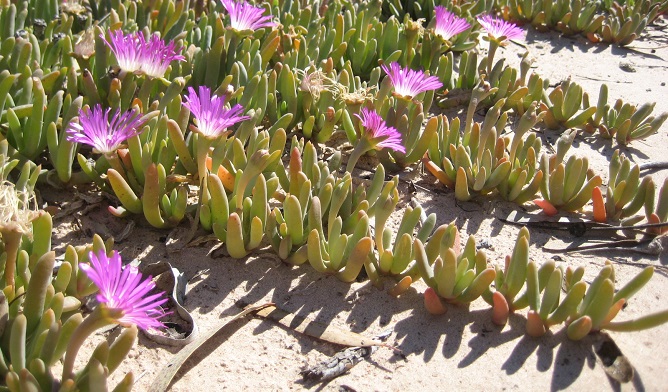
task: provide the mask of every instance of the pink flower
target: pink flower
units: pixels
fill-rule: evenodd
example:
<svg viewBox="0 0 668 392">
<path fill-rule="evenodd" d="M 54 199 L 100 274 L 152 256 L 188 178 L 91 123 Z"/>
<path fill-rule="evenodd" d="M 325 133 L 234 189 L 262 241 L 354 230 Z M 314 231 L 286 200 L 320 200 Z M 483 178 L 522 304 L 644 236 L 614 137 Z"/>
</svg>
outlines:
<svg viewBox="0 0 668 392">
<path fill-rule="evenodd" d="M 526 33 L 525 31 L 513 23 L 507 22 L 502 19 L 494 17 L 490 15 L 478 16 L 477 20 L 487 32 L 491 40 L 497 41 L 499 44 L 505 40 L 512 40 L 525 39 Z"/>
<path fill-rule="evenodd" d="M 265 9 L 261 7 L 257 7 L 250 4 L 243 0 L 239 2 L 232 0 L 220 0 L 223 6 L 229 14 L 230 18 L 231 27 L 238 31 L 251 30 L 255 30 L 266 27 L 272 27 L 276 25 L 272 20 L 272 15 L 263 16 Z"/>
<path fill-rule="evenodd" d="M 384 121 L 377 112 L 366 108 L 361 108 L 361 116 L 356 114 L 354 115 L 359 118 L 364 129 L 362 137 L 368 139 L 372 149 L 380 150 L 384 148 L 388 148 L 394 151 L 403 153 L 407 152 L 402 143 L 401 134 L 393 127 L 388 127 Z"/>
<path fill-rule="evenodd" d="M 436 34 L 440 36 L 445 40 L 449 40 L 456 35 L 464 31 L 470 27 L 470 24 L 463 18 L 458 17 L 443 6 L 437 6 L 434 8 L 435 14 L 435 25 L 434 30 Z"/>
<path fill-rule="evenodd" d="M 168 46 L 154 33 L 147 41 L 145 35 L 140 33 L 125 34 L 120 30 L 115 30 L 110 32 L 110 41 L 107 41 L 105 37 L 101 35 L 116 57 L 119 66 L 122 70 L 139 74 L 143 74 L 153 78 L 163 77 L 171 62 L 175 60 L 184 61 L 185 57 L 175 52 L 175 43 L 172 41 Z"/>
<path fill-rule="evenodd" d="M 91 146 L 98 152 L 104 154 L 108 154 L 117 150 L 124 141 L 138 134 L 142 131 L 144 122 L 138 112 L 134 109 L 122 114 L 117 109 L 109 122 L 109 115 L 112 109 L 110 108 L 103 112 L 101 105 L 97 104 L 92 110 L 87 106 L 80 110 L 79 115 L 79 123 L 71 122 L 66 132 L 68 141 L 86 144 Z"/>
<path fill-rule="evenodd" d="M 239 122 L 249 119 L 249 116 L 240 116 L 244 109 L 241 105 L 237 104 L 230 109 L 225 108 L 225 96 L 219 97 L 215 95 L 211 98 L 211 92 L 209 88 L 205 86 L 199 86 L 199 94 L 191 87 L 187 88 L 189 93 L 185 98 L 183 105 L 191 111 L 195 118 L 195 127 L 194 131 L 199 133 L 209 139 L 214 139 L 229 133 L 228 128 Z"/>
<path fill-rule="evenodd" d="M 158 319 L 166 314 L 161 307 L 167 300 L 164 296 L 164 292 L 150 295 L 146 295 L 156 287 L 149 276 L 145 281 L 137 268 L 129 265 L 123 268 L 120 256 L 115 250 L 110 258 L 102 250 L 96 255 L 93 251 L 89 253 L 90 264 L 81 263 L 79 266 L 100 290 L 97 296 L 98 301 L 109 308 L 121 310 L 124 316 L 114 321 L 125 326 L 136 324 L 140 329 L 159 328 L 165 327 Z"/>
<path fill-rule="evenodd" d="M 422 71 L 418 71 L 407 68 L 401 68 L 397 62 L 392 62 L 388 69 L 385 65 L 381 65 L 382 69 L 386 72 L 394 88 L 395 94 L 406 99 L 411 99 L 420 93 L 441 88 L 443 85 L 436 76 L 428 76 Z"/>
</svg>

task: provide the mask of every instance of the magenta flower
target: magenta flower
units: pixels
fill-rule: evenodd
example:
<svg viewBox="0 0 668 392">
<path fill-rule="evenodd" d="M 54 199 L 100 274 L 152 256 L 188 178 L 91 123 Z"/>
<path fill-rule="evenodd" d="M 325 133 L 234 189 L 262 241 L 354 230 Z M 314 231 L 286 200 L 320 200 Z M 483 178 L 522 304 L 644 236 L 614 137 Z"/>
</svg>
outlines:
<svg viewBox="0 0 668 392">
<path fill-rule="evenodd" d="M 406 150 L 402 143 L 402 138 L 400 133 L 393 127 L 389 127 L 376 111 L 365 108 L 361 108 L 361 115 L 355 114 L 364 129 L 359 140 L 348 159 L 346 170 L 351 173 L 360 157 L 371 150 L 380 150 L 387 148 L 395 152 L 405 153 Z"/>
<path fill-rule="evenodd" d="M 385 122 L 377 112 L 366 108 L 361 108 L 361 115 L 354 114 L 356 117 L 360 119 L 361 123 L 365 130 L 362 136 L 367 138 L 370 142 L 371 148 L 378 150 L 385 148 L 388 148 L 394 151 L 404 153 L 406 152 L 405 148 L 402 143 L 401 134 L 393 127 L 388 127 Z"/>
<path fill-rule="evenodd" d="M 453 13 L 449 11 L 443 6 L 437 6 L 434 8 L 435 14 L 435 23 L 434 30 L 436 34 L 440 36 L 445 40 L 449 40 L 456 35 L 464 31 L 470 27 L 470 24 L 463 18 L 458 17 Z"/>
<path fill-rule="evenodd" d="M 185 57 L 175 52 L 175 43 L 172 41 L 168 46 L 163 42 L 159 36 L 154 34 L 147 41 L 144 34 L 140 33 L 123 34 L 122 30 L 115 30 L 110 32 L 111 41 L 107 41 L 103 34 L 101 36 L 114 54 L 117 60 L 119 66 L 123 71 L 146 75 L 153 78 L 163 77 L 171 62 L 175 60 L 184 61 Z"/>
<path fill-rule="evenodd" d="M 381 65 L 382 69 L 386 72 L 394 88 L 395 95 L 407 99 L 411 99 L 420 93 L 441 88 L 443 85 L 436 76 L 428 76 L 422 71 L 418 71 L 407 68 L 401 68 L 397 62 L 392 62 L 388 69 L 385 65 Z"/>
<path fill-rule="evenodd" d="M 86 144 L 91 146 L 98 152 L 107 155 L 117 150 L 124 141 L 142 132 L 144 122 L 138 112 L 134 109 L 123 114 L 117 109 L 109 122 L 109 115 L 112 109 L 110 108 L 103 112 L 101 105 L 97 104 L 92 110 L 87 106 L 79 111 L 79 123 L 71 122 L 66 131 L 68 141 Z"/>
<path fill-rule="evenodd" d="M 249 119 L 249 116 L 240 116 L 244 109 L 241 105 L 237 104 L 230 109 L 225 108 L 225 96 L 219 97 L 215 95 L 211 98 L 211 92 L 209 88 L 205 86 L 199 86 L 199 94 L 191 87 L 187 88 L 189 93 L 185 98 L 184 106 L 189 109 L 194 116 L 196 126 L 193 130 L 208 139 L 215 139 L 221 136 L 229 134 L 228 128 L 239 122 Z"/>
<path fill-rule="evenodd" d="M 148 295 L 155 287 L 150 276 L 144 280 L 142 275 L 137 268 L 129 265 L 123 268 L 120 256 L 115 250 L 110 258 L 102 250 L 96 255 L 93 251 L 89 253 L 90 264 L 81 263 L 79 266 L 100 290 L 97 296 L 99 302 L 109 308 L 122 311 L 122 317 L 114 321 L 126 327 L 133 324 L 144 330 L 151 328 L 161 328 L 165 326 L 158 319 L 166 314 L 161 307 L 167 300 L 164 292 Z"/>
<path fill-rule="evenodd" d="M 499 18 L 496 18 L 490 15 L 478 16 L 477 20 L 487 32 L 490 39 L 500 44 L 507 39 L 508 40 L 512 40 L 525 39 L 526 32 L 516 25 Z"/>
<path fill-rule="evenodd" d="M 220 0 L 223 6 L 229 14 L 231 26 L 234 30 L 240 31 L 249 30 L 255 30 L 266 27 L 272 27 L 276 25 L 272 20 L 272 15 L 263 16 L 265 9 L 261 7 L 257 7 L 250 4 L 243 0 L 239 2 L 232 0 Z"/>
</svg>

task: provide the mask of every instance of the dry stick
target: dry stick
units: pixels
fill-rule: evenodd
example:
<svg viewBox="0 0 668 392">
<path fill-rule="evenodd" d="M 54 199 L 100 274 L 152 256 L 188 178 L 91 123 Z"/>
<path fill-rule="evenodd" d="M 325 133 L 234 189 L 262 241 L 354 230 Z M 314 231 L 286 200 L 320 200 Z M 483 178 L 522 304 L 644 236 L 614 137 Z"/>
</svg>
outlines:
<svg viewBox="0 0 668 392">
<path fill-rule="evenodd" d="M 543 246 L 542 248 L 544 252 L 555 253 L 580 252 L 583 251 L 596 250 L 618 248 L 634 248 L 640 245 L 647 244 L 653 240 L 647 239 L 643 240 L 623 240 L 608 242 L 600 243 L 596 243 L 588 245 L 581 245 L 573 247 L 559 248 L 551 248 Z"/>
<path fill-rule="evenodd" d="M 633 82 L 627 81 L 621 81 L 608 79 L 598 78 L 581 75 L 575 75 L 579 78 L 595 81 L 606 82 L 613 83 L 630 84 Z"/>
<path fill-rule="evenodd" d="M 644 163 L 639 166 L 640 171 L 649 170 L 659 170 L 668 169 L 668 162 L 664 161 L 654 161 L 652 162 Z"/>
<path fill-rule="evenodd" d="M 170 385 L 174 377 L 185 361 L 189 359 L 191 355 L 230 324 L 250 314 L 254 314 L 262 318 L 269 319 L 297 332 L 335 344 L 354 347 L 368 347 L 379 346 L 389 348 L 403 356 L 403 352 L 399 349 L 382 341 L 375 339 L 369 339 L 359 334 L 311 321 L 278 308 L 272 302 L 262 305 L 246 307 L 243 311 L 234 317 L 219 324 L 206 334 L 183 348 L 160 372 L 149 388 L 148 392 L 165 392 Z M 214 349 L 209 346 L 210 351 Z"/>
<path fill-rule="evenodd" d="M 332 357 L 318 365 L 304 370 L 300 372 L 304 380 L 308 380 L 318 382 L 322 382 L 329 381 L 344 374 L 366 358 L 370 357 L 374 349 L 373 347 L 350 347 L 337 353 Z"/>
<path fill-rule="evenodd" d="M 668 48 L 668 45 L 660 45 L 662 46 L 652 47 L 643 47 L 629 46 L 625 47 L 628 49 L 639 50 L 650 50 L 659 49 Z M 645 54 L 644 52 L 643 54 Z"/>
</svg>

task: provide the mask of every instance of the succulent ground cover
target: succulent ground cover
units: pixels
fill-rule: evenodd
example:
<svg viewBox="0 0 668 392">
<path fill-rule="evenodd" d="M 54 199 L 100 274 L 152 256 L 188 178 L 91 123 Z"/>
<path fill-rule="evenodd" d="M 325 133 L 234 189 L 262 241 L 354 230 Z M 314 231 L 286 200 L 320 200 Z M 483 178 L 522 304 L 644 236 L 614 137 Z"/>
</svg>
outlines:
<svg viewBox="0 0 668 392">
<path fill-rule="evenodd" d="M 160 370 L 180 348 L 215 330 L 216 320 L 238 314 L 244 305 L 271 302 L 297 315 L 370 337 L 389 327 L 390 341 L 375 353 L 377 369 L 365 363 L 335 382 L 342 389 L 409 389 L 418 378 L 433 388 L 453 380 L 464 388 L 500 388 L 530 382 L 545 388 L 598 387 L 603 380 L 660 389 L 668 312 L 662 301 L 668 186 L 662 164 L 668 108 L 663 100 L 664 2 L 418 1 L 222 2 L 42 2 L 0 3 L 0 157 L 2 180 L 0 343 L 0 373 L 8 390 L 159 390 Z M 176 378 L 175 391 L 206 387 L 293 389 L 317 387 L 317 380 L 297 382 L 300 365 L 333 353 L 334 347 L 286 330 L 276 331 L 267 322 L 252 321 L 253 333 L 239 325 L 208 341 Z"/>
</svg>

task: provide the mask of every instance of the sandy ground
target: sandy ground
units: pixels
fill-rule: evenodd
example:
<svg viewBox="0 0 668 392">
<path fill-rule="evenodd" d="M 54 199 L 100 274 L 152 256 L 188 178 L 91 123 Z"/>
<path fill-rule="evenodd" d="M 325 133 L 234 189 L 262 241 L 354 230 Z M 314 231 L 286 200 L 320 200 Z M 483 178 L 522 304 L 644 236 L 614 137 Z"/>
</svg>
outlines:
<svg viewBox="0 0 668 392">
<path fill-rule="evenodd" d="M 203 331 L 241 311 L 237 303 L 261 303 L 271 301 L 286 310 L 314 320 L 371 337 L 389 329 L 392 333 L 388 341 L 407 354 L 405 359 L 382 347 L 345 375 L 322 385 L 301 382 L 300 370 L 307 365 L 316 365 L 342 348 L 304 336 L 270 322 L 252 318 L 237 323 L 185 367 L 172 386 L 173 391 L 264 390 L 346 390 L 353 391 L 458 390 L 606 390 L 664 390 L 668 382 L 668 325 L 637 333 L 612 333 L 613 339 L 635 367 L 635 381 L 621 386 L 607 377 L 589 342 L 571 342 L 558 327 L 539 340 L 524 335 L 524 311 L 512 316 L 508 325 L 503 328 L 492 325 L 490 308 L 480 299 L 467 308 L 452 307 L 444 316 L 432 316 L 423 308 L 422 293 L 426 287 L 421 281 L 398 299 L 366 282 L 345 285 L 332 276 L 319 275 L 309 267 L 291 268 L 270 253 L 257 253 L 244 260 L 208 256 L 212 244 L 187 249 L 170 255 L 164 243 L 168 232 L 155 231 L 139 223 L 129 239 L 115 246 L 126 260 L 138 259 L 142 265 L 168 260 L 190 280 L 185 304 Z M 663 31 L 667 23 L 663 20 L 629 48 L 592 44 L 582 38 L 559 37 L 556 33 L 529 32 L 526 45 L 535 61 L 533 70 L 554 84 L 571 76 L 596 100 L 601 82 L 608 83 L 610 100 L 620 98 L 633 103 L 657 102 L 655 113 L 668 112 L 667 34 Z M 517 208 L 496 198 L 479 198 L 467 203 L 456 203 L 453 194 L 428 176 L 421 176 L 416 197 L 429 213 L 437 212 L 439 224 L 456 219 L 464 240 L 471 233 L 490 244 L 486 251 L 491 262 L 500 263 L 511 251 L 518 229 L 493 219 Z M 661 259 L 627 251 L 592 254 L 563 254 L 555 256 L 541 251 L 551 233 L 533 230 L 530 257 L 540 263 L 554 257 L 558 265 L 585 265 L 587 270 L 586 278 L 589 282 L 608 258 L 615 263 L 618 288 L 640 270 L 639 265 L 657 265 L 655 276 L 618 317 L 620 321 L 665 308 L 668 301 L 665 256 Z M 131 370 L 137 379 L 135 390 L 144 392 L 178 349 L 160 346 L 143 336 L 116 374 L 116 378 Z M 94 231 L 117 235 L 126 223 L 107 214 L 104 205 L 82 216 L 59 220 L 54 244 L 87 242 Z M 622 150 L 638 163 L 666 159 L 668 124 L 659 133 Z M 578 137 L 573 153 L 588 156 L 597 172 L 607 178 L 607 160 L 616 147 L 611 141 Z M 524 48 L 514 44 L 498 53 L 515 62 Z M 666 173 L 657 173 L 654 180 L 661 184 Z M 405 186 L 401 192 L 405 202 L 410 196 Z M 117 334 L 113 331 L 99 334 L 96 339 Z M 549 140 L 556 140 L 557 133 L 544 135 Z"/>
</svg>

